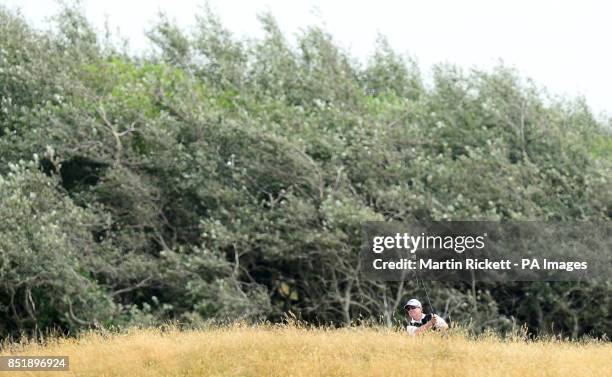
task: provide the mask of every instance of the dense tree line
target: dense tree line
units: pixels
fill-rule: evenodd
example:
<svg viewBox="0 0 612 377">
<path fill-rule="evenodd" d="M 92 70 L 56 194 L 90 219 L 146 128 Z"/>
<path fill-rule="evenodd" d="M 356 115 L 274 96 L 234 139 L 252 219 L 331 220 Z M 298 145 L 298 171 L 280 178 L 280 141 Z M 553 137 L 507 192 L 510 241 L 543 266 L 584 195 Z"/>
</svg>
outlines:
<svg viewBox="0 0 612 377">
<path fill-rule="evenodd" d="M 278 320 L 288 311 L 311 323 L 345 324 L 358 320 L 373 320 L 392 325 L 402 322 L 401 302 L 408 296 L 424 296 L 423 287 L 413 282 L 390 283 L 360 279 L 358 259 L 364 220 L 493 220 L 610 221 L 612 215 L 610 181 L 610 124 L 595 118 L 583 100 L 557 100 L 503 64 L 491 71 L 463 70 L 451 65 L 435 66 L 427 83 L 414 61 L 395 52 L 381 36 L 367 65 L 359 63 L 335 43 L 327 31 L 314 25 L 288 41 L 271 15 L 261 15 L 264 38 L 240 40 L 232 36 L 213 13 L 204 9 L 193 30 L 185 30 L 163 16 L 148 33 L 152 48 L 139 56 L 95 32 L 78 9 L 64 8 L 50 31 L 37 31 L 20 16 L 0 7 L 0 336 L 55 328 L 74 333 L 81 328 L 154 324 L 171 319 L 195 326 L 208 320 Z M 439 312 L 478 331 L 491 328 L 504 332 L 526 322 L 534 331 L 599 336 L 612 333 L 612 283 L 428 283 L 430 295 Z"/>
</svg>

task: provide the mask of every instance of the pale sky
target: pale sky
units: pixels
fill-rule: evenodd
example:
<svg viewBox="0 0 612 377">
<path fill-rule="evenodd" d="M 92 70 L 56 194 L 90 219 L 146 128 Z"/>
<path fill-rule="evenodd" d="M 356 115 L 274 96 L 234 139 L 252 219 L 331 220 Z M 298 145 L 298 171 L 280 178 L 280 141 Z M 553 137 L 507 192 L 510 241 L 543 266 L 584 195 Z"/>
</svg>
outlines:
<svg viewBox="0 0 612 377">
<path fill-rule="evenodd" d="M 554 94 L 572 96 L 584 96 L 596 115 L 602 113 L 612 116 L 612 53 L 606 38 L 612 37 L 612 3 L 607 1 L 583 0 L 518 0 L 508 1 L 474 0 L 335 1 L 229 0 L 210 0 L 211 7 L 221 18 L 224 25 L 238 36 L 258 37 L 262 34 L 256 15 L 263 11 L 270 10 L 290 39 L 301 29 L 311 24 L 323 24 L 340 45 L 362 60 L 372 53 L 377 32 L 386 35 L 395 51 L 416 57 L 422 70 L 427 73 L 432 64 L 446 61 L 467 68 L 473 67 L 487 69 L 497 64 L 500 59 Z M 195 14 L 204 1 L 188 0 L 151 0 L 147 1 L 111 0 L 97 1 L 85 0 L 84 5 L 87 16 L 99 30 L 103 30 L 107 16 L 112 30 L 118 28 L 136 50 L 143 50 L 147 44 L 144 33 L 156 20 L 158 11 L 162 10 L 181 25 L 188 26 L 193 24 Z M 0 0 L 0 4 L 6 5 L 11 9 L 21 8 L 23 14 L 37 26 L 44 27 L 43 20 L 57 13 L 58 6 L 55 0 Z"/>
</svg>

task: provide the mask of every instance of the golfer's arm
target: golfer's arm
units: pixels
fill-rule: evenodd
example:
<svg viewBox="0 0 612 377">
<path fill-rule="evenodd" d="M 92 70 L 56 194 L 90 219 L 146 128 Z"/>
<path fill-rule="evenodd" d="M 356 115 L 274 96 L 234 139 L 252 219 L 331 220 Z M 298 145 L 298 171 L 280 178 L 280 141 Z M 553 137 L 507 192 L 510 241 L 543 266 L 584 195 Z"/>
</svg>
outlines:
<svg viewBox="0 0 612 377">
<path fill-rule="evenodd" d="M 436 329 L 445 331 L 448 330 L 449 326 L 448 325 L 444 319 L 436 315 L 437 318 Z"/>
<path fill-rule="evenodd" d="M 416 331 L 415 330 L 415 335 L 417 335 L 427 331 L 432 327 L 433 323 L 430 321 L 431 322 L 427 322 L 425 325 L 418 327 Z"/>
<path fill-rule="evenodd" d="M 420 327 L 416 328 L 415 335 L 425 332 L 432 328 L 434 326 L 433 321 L 429 321 L 424 325 Z M 448 324 L 444 321 L 439 319 L 440 322 L 436 323 L 436 325 L 435 325 L 437 329 L 446 331 L 448 328 Z"/>
</svg>

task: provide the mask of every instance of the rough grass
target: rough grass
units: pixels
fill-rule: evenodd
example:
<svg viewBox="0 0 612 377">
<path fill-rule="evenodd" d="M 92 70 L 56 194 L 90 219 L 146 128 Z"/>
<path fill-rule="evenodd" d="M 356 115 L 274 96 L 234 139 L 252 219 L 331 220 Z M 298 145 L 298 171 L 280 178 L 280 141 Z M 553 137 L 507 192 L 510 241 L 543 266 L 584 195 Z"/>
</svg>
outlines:
<svg viewBox="0 0 612 377">
<path fill-rule="evenodd" d="M 176 329 L 135 329 L 116 334 L 91 333 L 70 339 L 55 338 L 43 344 L 37 343 L 5 344 L 1 355 L 66 355 L 70 357 L 70 372 L 52 372 L 53 376 L 405 376 L 412 375 L 445 376 L 609 376 L 612 369 L 612 342 L 573 342 L 549 340 L 527 341 L 518 337 L 508 340 L 501 340 L 492 335 L 474 339 L 458 331 L 442 336 L 435 334 L 413 337 L 393 330 L 369 327 L 357 327 L 341 329 L 310 328 L 292 325 L 286 326 L 255 326 L 234 325 L 189 331 L 180 331 Z M 49 372 L 18 372 L 19 376 L 45 375 L 49 377 Z M 1 377 L 9 372 L 0 372 Z"/>
</svg>

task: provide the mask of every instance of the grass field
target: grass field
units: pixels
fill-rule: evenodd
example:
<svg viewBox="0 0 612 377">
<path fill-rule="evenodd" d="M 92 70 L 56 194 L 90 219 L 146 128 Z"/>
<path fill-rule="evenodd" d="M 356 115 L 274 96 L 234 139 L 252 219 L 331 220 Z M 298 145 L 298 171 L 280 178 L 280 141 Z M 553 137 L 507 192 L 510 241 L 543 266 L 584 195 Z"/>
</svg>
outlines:
<svg viewBox="0 0 612 377">
<path fill-rule="evenodd" d="M 6 345 L 0 355 L 67 355 L 70 359 L 70 372 L 18 372 L 11 375 L 25 376 L 278 376 L 498 376 L 610 376 L 612 372 L 612 343 L 595 342 L 581 343 L 554 341 L 529 341 L 521 340 L 501 341 L 492 336 L 474 340 L 460 334 L 450 334 L 444 337 L 434 334 L 410 338 L 405 333 L 379 328 L 311 329 L 297 326 L 267 326 L 253 327 L 237 326 L 191 331 L 148 329 L 132 330 L 118 334 L 91 333 L 75 339 L 56 339 L 45 345 L 35 344 Z M 0 372 L 0 376 L 8 375 L 12 372 Z"/>
</svg>

